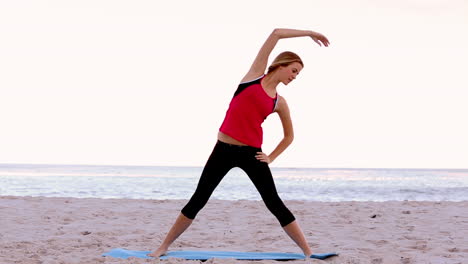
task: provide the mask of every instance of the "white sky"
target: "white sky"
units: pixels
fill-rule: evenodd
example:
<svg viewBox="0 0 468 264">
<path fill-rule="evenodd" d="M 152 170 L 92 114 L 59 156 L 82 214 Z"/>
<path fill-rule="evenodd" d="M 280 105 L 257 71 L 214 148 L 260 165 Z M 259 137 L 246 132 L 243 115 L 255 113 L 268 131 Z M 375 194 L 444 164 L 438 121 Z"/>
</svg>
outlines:
<svg viewBox="0 0 468 264">
<path fill-rule="evenodd" d="M 468 29 L 468 2 L 463 0 L 311 1 L 211 1 L 117 1 L 113 0 L 71 1 L 5 1 L 0 2 L 0 163 L 24 163 L 203 166 L 213 147 L 217 132 L 236 86 L 248 69 L 263 41 L 275 27 L 311 29 L 325 34 L 331 41 L 331 47 L 321 48 L 308 38 L 280 40 L 270 59 L 286 49 L 300 54 L 306 66 L 296 81 L 286 87 L 279 87 L 279 93 L 288 100 L 295 128 L 295 141 L 271 166 L 287 167 L 468 168 Z M 271 115 L 264 124 L 264 151 L 269 153 L 282 138 L 281 124 L 277 115 Z"/>
</svg>

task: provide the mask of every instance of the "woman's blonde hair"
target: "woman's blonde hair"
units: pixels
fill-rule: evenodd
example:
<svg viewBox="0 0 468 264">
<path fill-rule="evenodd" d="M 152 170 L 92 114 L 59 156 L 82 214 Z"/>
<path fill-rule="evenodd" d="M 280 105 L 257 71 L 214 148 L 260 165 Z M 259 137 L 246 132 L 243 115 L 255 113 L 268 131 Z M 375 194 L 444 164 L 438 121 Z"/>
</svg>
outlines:
<svg viewBox="0 0 468 264">
<path fill-rule="evenodd" d="M 303 61 L 301 59 L 298 55 L 294 53 L 289 51 L 286 51 L 281 53 L 277 56 L 269 67 L 267 73 L 273 72 L 274 71 L 281 66 L 287 66 L 294 62 L 298 62 L 299 63 L 304 67 Z"/>
</svg>

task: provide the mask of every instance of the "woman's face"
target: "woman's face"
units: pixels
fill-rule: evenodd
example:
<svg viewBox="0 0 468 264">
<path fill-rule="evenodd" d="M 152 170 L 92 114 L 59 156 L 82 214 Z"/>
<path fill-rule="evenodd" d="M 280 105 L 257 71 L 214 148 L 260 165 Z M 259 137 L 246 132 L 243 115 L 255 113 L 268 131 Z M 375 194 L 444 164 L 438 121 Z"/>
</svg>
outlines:
<svg viewBox="0 0 468 264">
<path fill-rule="evenodd" d="M 285 85 L 287 85 L 295 79 L 302 69 L 303 68 L 301 64 L 297 62 L 293 62 L 287 66 L 280 66 L 279 71 L 279 78 L 281 82 Z"/>
</svg>

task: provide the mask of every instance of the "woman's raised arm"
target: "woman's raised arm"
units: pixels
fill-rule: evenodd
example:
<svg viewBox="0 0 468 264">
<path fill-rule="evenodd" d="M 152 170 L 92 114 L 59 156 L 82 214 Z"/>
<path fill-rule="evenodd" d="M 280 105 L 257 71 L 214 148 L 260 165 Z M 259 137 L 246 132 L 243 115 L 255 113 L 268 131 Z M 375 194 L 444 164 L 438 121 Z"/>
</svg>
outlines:
<svg viewBox="0 0 468 264">
<path fill-rule="evenodd" d="M 283 29 L 274 29 L 265 42 L 259 51 L 249 71 L 244 77 L 241 82 L 244 82 L 252 80 L 264 74 L 267 66 L 269 56 L 276 45 L 279 39 L 288 38 L 299 37 L 303 37 L 307 36 L 312 38 L 317 44 L 326 46 L 330 45 L 328 39 L 323 35 L 319 33 L 313 31 L 307 30 Z"/>
</svg>

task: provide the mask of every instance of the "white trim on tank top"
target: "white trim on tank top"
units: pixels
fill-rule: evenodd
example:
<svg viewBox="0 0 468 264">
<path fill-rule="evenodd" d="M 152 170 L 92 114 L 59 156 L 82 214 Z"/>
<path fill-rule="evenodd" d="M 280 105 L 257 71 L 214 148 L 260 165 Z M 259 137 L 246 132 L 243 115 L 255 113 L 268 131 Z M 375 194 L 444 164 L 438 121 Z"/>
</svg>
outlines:
<svg viewBox="0 0 468 264">
<path fill-rule="evenodd" d="M 264 74 L 259 77 L 255 79 L 248 81 L 239 83 L 242 84 L 243 84 L 255 81 L 259 79 L 260 79 L 266 75 Z"/>
</svg>

